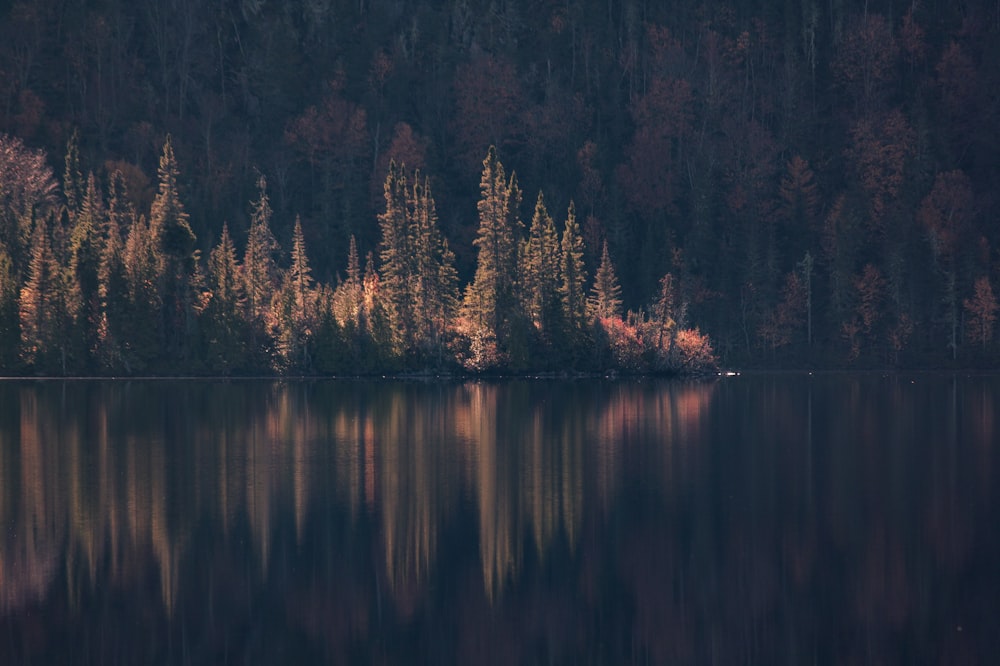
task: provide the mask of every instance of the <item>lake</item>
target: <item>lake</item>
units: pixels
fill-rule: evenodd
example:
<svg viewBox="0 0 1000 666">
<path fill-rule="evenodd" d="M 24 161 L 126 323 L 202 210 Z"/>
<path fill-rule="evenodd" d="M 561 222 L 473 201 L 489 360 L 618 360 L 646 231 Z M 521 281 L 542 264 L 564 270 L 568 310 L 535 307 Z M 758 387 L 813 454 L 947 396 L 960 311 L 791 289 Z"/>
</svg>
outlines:
<svg viewBox="0 0 1000 666">
<path fill-rule="evenodd" d="M 961 375 L 743 375 L 709 380 L 315 381 L 1 381 L 0 389 L 0 663 L 148 664 L 353 663 L 986 664 L 1000 660 L 1000 517 L 997 422 L 1000 377 Z"/>
</svg>

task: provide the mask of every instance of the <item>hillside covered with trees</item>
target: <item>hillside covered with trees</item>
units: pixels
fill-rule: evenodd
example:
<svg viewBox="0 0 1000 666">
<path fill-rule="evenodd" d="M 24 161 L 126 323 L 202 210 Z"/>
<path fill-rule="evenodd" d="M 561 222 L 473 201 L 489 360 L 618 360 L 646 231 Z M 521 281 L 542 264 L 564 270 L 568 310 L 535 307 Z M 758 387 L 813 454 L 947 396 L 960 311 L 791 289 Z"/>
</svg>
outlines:
<svg viewBox="0 0 1000 666">
<path fill-rule="evenodd" d="M 7 374 L 341 373 L 462 369 L 474 371 L 676 371 L 708 363 L 714 351 L 728 366 L 995 366 L 1000 356 L 994 334 L 1000 264 L 1000 5 L 994 2 L 730 2 L 447 0 L 164 1 L 152 2 L 36 0 L 0 4 L 0 371 Z"/>
</svg>

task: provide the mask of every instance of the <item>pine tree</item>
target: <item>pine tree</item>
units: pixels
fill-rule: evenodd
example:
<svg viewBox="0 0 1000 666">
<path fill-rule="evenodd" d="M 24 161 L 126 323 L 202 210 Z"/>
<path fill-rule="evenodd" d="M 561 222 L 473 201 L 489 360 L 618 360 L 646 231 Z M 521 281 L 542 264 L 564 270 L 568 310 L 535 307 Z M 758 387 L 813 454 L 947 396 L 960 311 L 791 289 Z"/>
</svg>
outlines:
<svg viewBox="0 0 1000 666">
<path fill-rule="evenodd" d="M 546 335 L 552 335 L 557 329 L 562 310 L 560 292 L 560 245 L 554 222 L 545 207 L 543 194 L 539 191 L 527 241 L 523 247 L 520 273 L 522 280 L 521 288 L 526 313 Z"/>
<path fill-rule="evenodd" d="M 79 131 L 75 129 L 67 143 L 64 165 L 63 191 L 69 216 L 71 222 L 75 220 L 81 209 L 85 193 L 85 187 L 80 166 L 79 145 Z"/>
<path fill-rule="evenodd" d="M 121 172 L 117 170 L 111 174 L 108 189 L 108 208 L 104 217 L 103 243 L 98 270 L 99 319 L 97 332 L 100 358 L 105 368 L 113 370 L 120 368 L 131 371 L 124 353 L 124 321 L 128 311 L 128 288 L 125 270 L 125 245 L 123 239 L 123 230 L 131 226 L 135 216 L 124 195 L 124 184 Z"/>
<path fill-rule="evenodd" d="M 294 291 L 294 316 L 298 322 L 305 322 L 310 314 L 312 307 L 312 299 L 313 281 L 306 251 L 305 240 L 300 218 L 296 216 L 293 232 L 293 244 L 291 254 L 291 264 L 288 274 L 288 279 Z"/>
<path fill-rule="evenodd" d="M 0 371 L 12 371 L 17 365 L 17 353 L 20 340 L 20 327 L 18 307 L 18 286 L 13 270 L 13 265 L 3 243 L 0 241 Z"/>
<path fill-rule="evenodd" d="M 465 293 L 464 310 L 467 317 L 488 336 L 494 336 L 500 346 L 504 345 L 510 323 L 514 315 L 514 288 L 513 279 L 517 266 L 517 242 L 518 212 L 511 207 L 520 203 L 520 191 L 517 187 L 516 178 L 506 179 L 503 166 L 497 157 L 495 147 L 491 146 L 484 161 L 480 187 L 481 195 L 478 205 L 479 217 L 479 229 L 474 244 L 478 250 L 475 276 Z"/>
<path fill-rule="evenodd" d="M 278 249 L 278 244 L 270 228 L 272 213 L 267 194 L 266 179 L 261 175 L 258 179 L 258 199 L 252 204 L 251 221 L 242 267 L 246 298 L 246 320 L 250 328 L 252 353 L 256 355 L 261 353 L 266 340 L 266 321 L 272 297 L 277 288 L 277 269 L 274 256 Z"/>
<path fill-rule="evenodd" d="M 575 206 L 571 201 L 569 208 L 561 243 L 561 281 L 560 292 L 562 299 L 565 323 L 570 331 L 580 330 L 584 324 L 586 316 L 586 300 L 585 289 L 586 275 L 583 261 L 584 245 L 576 219 Z"/>
<path fill-rule="evenodd" d="M 140 215 L 129 227 L 123 260 L 128 295 L 127 312 L 122 322 L 122 337 L 125 349 L 123 361 L 129 371 L 144 371 L 162 354 L 160 342 L 160 320 L 162 309 L 162 299 L 158 284 L 160 271 L 160 260 L 155 238 L 146 219 Z"/>
<path fill-rule="evenodd" d="M 228 373 L 239 368 L 245 357 L 245 346 L 243 338 L 243 325 L 244 291 L 235 248 L 228 229 L 228 224 L 224 224 L 219 242 L 209 255 L 208 272 L 206 282 L 209 300 L 204 313 L 206 323 L 204 327 L 205 347 L 209 369 L 217 372 Z"/>
<path fill-rule="evenodd" d="M 274 336 L 277 342 L 278 351 L 286 368 L 297 367 L 301 370 L 308 370 L 310 366 L 309 340 L 314 317 L 312 279 L 307 257 L 303 232 L 300 220 L 297 216 L 293 232 L 293 243 L 290 268 L 285 273 L 282 287 L 273 304 L 276 327 Z"/>
<path fill-rule="evenodd" d="M 166 349 L 174 357 L 186 353 L 194 322 L 192 283 L 195 274 L 196 262 L 195 248 L 196 238 L 189 224 L 188 217 L 179 195 L 179 171 L 169 134 L 164 145 L 158 168 L 159 186 L 150 211 L 150 230 L 155 240 L 159 256 L 159 282 L 163 304 L 163 340 Z"/>
<path fill-rule="evenodd" d="M 76 331 L 74 336 L 84 348 L 80 351 L 88 356 L 96 354 L 101 315 L 99 291 L 99 276 L 103 241 L 101 228 L 105 226 L 103 207 L 93 172 L 88 174 L 85 193 L 74 220 L 70 238 L 69 274 L 67 278 L 71 281 L 71 294 L 75 301 Z"/>
<path fill-rule="evenodd" d="M 609 253 L 607 241 L 605 241 L 602 250 L 601 261 L 596 273 L 588 305 L 591 317 L 601 319 L 620 317 L 622 304 L 621 295 L 621 289 Z"/>
<path fill-rule="evenodd" d="M 385 210 L 379 214 L 381 237 L 379 249 L 381 294 L 386 305 L 389 326 L 393 334 L 396 353 L 403 353 L 412 347 L 415 335 L 414 309 L 414 292 L 415 262 L 412 231 L 409 227 L 412 216 L 412 204 L 403 167 L 392 161 L 384 183 Z"/>
<path fill-rule="evenodd" d="M 22 359 L 37 372 L 66 374 L 68 363 L 67 355 L 68 327 L 69 314 L 66 307 L 66 284 L 63 271 L 54 254 L 46 222 L 40 219 L 36 224 L 31 246 L 31 259 L 25 284 L 20 293 L 20 307 L 21 351 Z"/>
<path fill-rule="evenodd" d="M 416 325 L 418 346 L 431 353 L 440 353 L 442 349 L 442 334 L 447 323 L 453 316 L 457 301 L 457 273 L 454 267 L 454 257 L 439 229 L 435 204 L 428 178 L 421 185 L 418 172 L 414 177 L 413 198 L 413 221 L 410 226 L 414 235 L 414 242 L 416 262 L 414 283 L 417 289 L 416 298 Z"/>
</svg>

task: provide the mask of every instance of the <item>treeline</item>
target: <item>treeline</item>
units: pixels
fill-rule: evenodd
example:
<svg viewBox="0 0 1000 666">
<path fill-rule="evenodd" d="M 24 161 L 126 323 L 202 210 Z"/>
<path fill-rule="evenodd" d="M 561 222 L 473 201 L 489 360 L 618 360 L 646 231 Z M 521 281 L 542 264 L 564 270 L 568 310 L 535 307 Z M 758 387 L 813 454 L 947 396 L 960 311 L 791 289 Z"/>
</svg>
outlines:
<svg viewBox="0 0 1000 666">
<path fill-rule="evenodd" d="M 475 174 L 489 145 L 562 216 L 574 200 L 588 273 L 596 274 L 605 242 L 617 266 L 625 308 L 650 311 L 666 273 L 689 317 L 700 324 L 727 365 L 997 365 L 995 288 L 1000 282 L 1000 103 L 1000 9 L 995 1 L 788 0 L 783 3 L 621 0 L 286 0 L 171 0 L 164 2 L 21 0 L 0 4 L 0 130 L 56 157 L 78 127 L 80 161 L 106 185 L 117 171 L 130 206 L 147 212 L 157 192 L 155 173 L 166 134 L 184 165 L 180 184 L 196 243 L 206 261 L 226 222 L 235 245 L 246 246 L 261 173 L 267 178 L 272 233 L 289 248 L 296 218 L 300 220 L 316 280 L 336 287 L 352 237 L 360 256 L 380 260 L 382 183 L 392 161 L 429 174 L 459 279 L 471 283 L 478 266 Z M 23 227 L 5 193 L 2 225 Z M 520 213 L 530 219 L 532 195 Z"/>
<path fill-rule="evenodd" d="M 169 136 L 159 162 L 157 191 L 147 215 L 129 204 L 120 170 L 113 173 L 105 191 L 92 172 L 82 180 L 76 139 L 68 145 L 61 195 L 43 155 L 26 149 L 19 140 L 0 136 L 8 168 L 7 204 L 20 208 L 19 225 L 5 227 L 0 235 L 0 371 L 48 375 L 193 374 L 449 372 L 603 371 L 697 373 L 713 369 L 716 361 L 706 336 L 688 328 L 669 273 L 653 308 L 623 314 L 620 286 L 605 243 L 596 278 L 589 282 L 583 259 L 584 245 L 571 203 L 561 235 L 539 194 L 527 237 L 519 213 L 522 195 L 515 175 L 508 178 L 493 147 L 484 159 L 479 207 L 478 260 L 474 280 L 461 292 L 453 253 L 440 230 L 430 180 L 391 161 L 385 181 L 378 250 L 361 262 L 353 236 L 348 246 L 346 274 L 332 285 L 314 280 L 301 220 L 295 219 L 289 252 L 285 252 L 271 231 L 272 212 L 264 176 L 260 177 L 242 260 L 226 225 L 204 261 L 178 189 L 179 169 Z"/>
</svg>

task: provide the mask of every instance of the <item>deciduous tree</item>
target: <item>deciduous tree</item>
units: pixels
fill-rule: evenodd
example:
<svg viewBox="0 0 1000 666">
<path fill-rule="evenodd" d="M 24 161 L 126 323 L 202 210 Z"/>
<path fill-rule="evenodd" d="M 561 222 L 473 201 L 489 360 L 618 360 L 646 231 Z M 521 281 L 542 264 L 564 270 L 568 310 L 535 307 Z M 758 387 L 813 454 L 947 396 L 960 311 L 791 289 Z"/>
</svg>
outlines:
<svg viewBox="0 0 1000 666">
<path fill-rule="evenodd" d="M 964 306 L 969 316 L 969 320 L 967 324 L 967 336 L 970 342 L 980 345 L 984 352 L 988 343 L 992 340 L 995 323 L 999 307 L 988 276 L 981 276 L 975 281 L 973 297 L 964 300 Z"/>
</svg>

